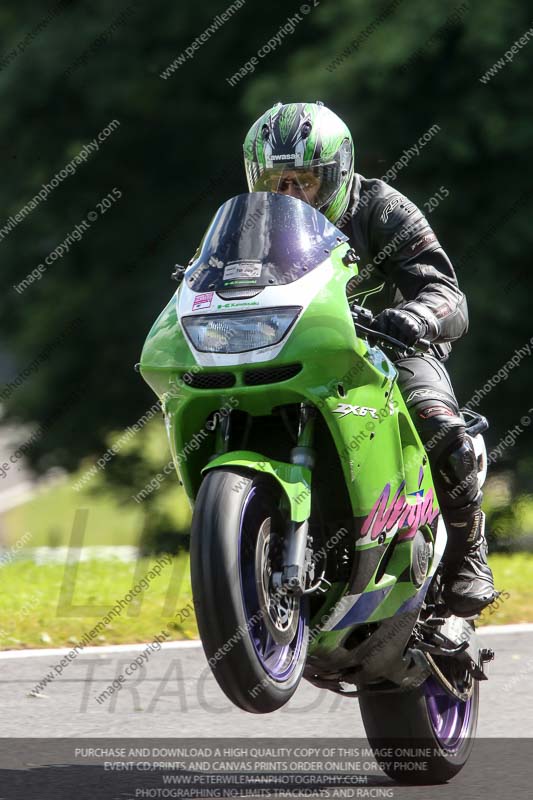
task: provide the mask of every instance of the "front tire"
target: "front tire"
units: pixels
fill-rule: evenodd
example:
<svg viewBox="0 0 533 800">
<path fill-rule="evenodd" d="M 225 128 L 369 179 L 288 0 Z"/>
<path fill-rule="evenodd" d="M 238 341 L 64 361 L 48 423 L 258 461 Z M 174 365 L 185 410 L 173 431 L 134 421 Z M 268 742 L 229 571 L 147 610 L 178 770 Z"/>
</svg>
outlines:
<svg viewBox="0 0 533 800">
<path fill-rule="evenodd" d="M 308 643 L 307 598 L 284 597 L 276 600 L 269 593 L 269 573 L 278 568 L 284 522 L 279 506 L 280 488 L 268 477 L 243 471 L 218 469 L 208 473 L 201 485 L 195 505 L 191 530 L 191 575 L 193 599 L 200 635 L 205 653 L 218 684 L 231 701 L 244 710 L 255 713 L 267 713 L 282 707 L 295 692 L 303 673 Z"/>
</svg>

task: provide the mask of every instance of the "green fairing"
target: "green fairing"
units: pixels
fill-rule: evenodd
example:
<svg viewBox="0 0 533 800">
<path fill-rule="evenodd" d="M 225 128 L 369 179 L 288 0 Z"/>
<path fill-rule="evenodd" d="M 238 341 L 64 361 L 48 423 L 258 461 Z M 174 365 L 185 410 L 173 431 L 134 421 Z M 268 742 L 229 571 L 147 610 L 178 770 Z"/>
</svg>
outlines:
<svg viewBox="0 0 533 800">
<path fill-rule="evenodd" d="M 261 454 L 250 451 L 234 451 L 214 459 L 201 471 L 204 473 L 213 469 L 225 466 L 238 466 L 247 468 L 254 471 L 270 475 L 278 482 L 285 493 L 290 507 L 290 519 L 295 522 L 302 522 L 309 518 L 311 511 L 311 471 L 306 467 L 285 463 L 270 459 L 265 459 Z"/>
<path fill-rule="evenodd" d="M 349 248 L 344 243 L 334 250 L 329 258 L 319 269 L 331 268 L 331 280 L 309 305 L 282 351 L 269 365 L 303 362 L 304 369 L 290 381 L 270 386 L 243 386 L 242 374 L 251 364 L 232 365 L 231 370 L 237 377 L 236 385 L 230 389 L 200 390 L 177 384 L 180 376 L 198 367 L 177 321 L 175 297 L 170 301 L 150 331 L 141 356 L 141 373 L 161 400 L 169 417 L 173 454 L 177 455 L 196 432 L 202 429 L 207 416 L 233 397 L 239 402 L 239 409 L 254 415 L 269 415 L 275 406 L 307 399 L 316 405 L 324 417 L 340 454 L 345 453 L 342 464 L 355 516 L 366 516 L 391 475 L 398 475 L 392 486 L 393 492 L 402 479 L 402 459 L 410 466 L 406 475 L 407 493 L 418 490 L 418 473 L 424 454 L 419 438 L 395 382 L 396 370 L 384 355 L 376 365 L 370 362 L 368 345 L 356 335 L 344 293 L 339 291 L 356 272 L 356 268 L 346 268 L 341 258 Z M 341 403 L 377 408 L 380 420 L 372 432 L 366 428 L 372 419 L 351 414 L 341 418 L 332 412 Z M 192 454 L 180 468 L 181 477 L 190 499 L 194 500 L 200 481 L 200 470 Z M 338 395 L 339 376 L 343 376 L 345 396 Z M 397 414 L 389 415 L 389 400 L 396 404 Z M 402 431 L 403 449 L 399 446 L 399 437 L 392 434 L 397 430 Z M 323 360 L 315 358 L 319 349 L 328 355 Z M 202 372 L 218 372 L 221 368 L 204 368 Z M 350 458 L 355 441 L 359 444 L 356 454 Z M 425 485 L 432 486 L 427 468 Z M 215 441 L 211 433 L 208 441 Z"/>
<path fill-rule="evenodd" d="M 357 273 L 356 265 L 347 266 L 341 261 L 349 246 L 345 242 L 334 249 L 318 270 L 329 271 L 329 279 L 308 305 L 276 358 L 268 362 L 268 366 L 301 363 L 304 368 L 290 380 L 265 386 L 244 385 L 243 373 L 251 364 L 202 368 L 202 374 L 231 371 L 236 377 L 236 384 L 230 389 L 194 389 L 182 377 L 199 370 L 176 316 L 176 297 L 172 298 L 155 323 L 146 341 L 141 358 L 141 374 L 162 401 L 172 453 L 187 494 L 193 504 L 205 471 L 224 466 L 235 465 L 271 475 L 283 489 L 294 521 L 301 522 L 310 516 L 312 476 L 308 469 L 280 462 L 251 451 L 230 452 L 210 460 L 216 451 L 215 434 L 204 426 L 209 414 L 225 406 L 239 409 L 253 416 L 270 416 L 274 407 L 306 401 L 313 404 L 323 417 L 338 451 L 354 518 L 365 520 L 386 485 L 390 484 L 391 498 L 405 480 L 404 496 L 407 504 L 414 505 L 418 499 L 409 495 L 423 490 L 426 496 L 433 484 L 425 452 L 396 383 L 397 371 L 379 348 L 369 348 L 366 342 L 356 335 L 345 292 L 346 283 Z M 398 544 L 383 576 L 376 582 L 377 566 L 362 592 L 366 595 L 378 589 L 387 591 L 369 616 L 367 621 L 376 621 L 392 616 L 404 602 L 415 597 L 419 591 L 410 580 L 397 581 L 410 568 L 412 541 Z M 347 630 L 343 629 L 318 633 L 310 647 L 310 652 L 339 642 Z M 334 584 L 325 597 L 324 605 L 311 621 L 312 627 L 348 587 Z M 375 409 L 378 417 L 334 413 L 342 404 Z M 378 541 L 363 543 L 356 540 L 353 547 L 362 554 L 379 546 Z M 435 571 L 436 562 L 431 565 L 429 576 Z M 433 535 L 428 525 L 427 536 L 431 540 Z"/>
</svg>

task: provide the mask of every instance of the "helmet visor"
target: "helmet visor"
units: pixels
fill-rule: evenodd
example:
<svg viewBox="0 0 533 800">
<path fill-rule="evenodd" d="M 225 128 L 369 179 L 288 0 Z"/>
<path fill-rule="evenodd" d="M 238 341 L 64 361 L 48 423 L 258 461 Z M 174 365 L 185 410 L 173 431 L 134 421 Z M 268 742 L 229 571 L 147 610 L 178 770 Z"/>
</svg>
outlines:
<svg viewBox="0 0 533 800">
<path fill-rule="evenodd" d="M 326 164 L 322 164 L 317 161 L 307 166 L 297 167 L 287 164 L 277 164 L 271 167 L 261 167 L 257 162 L 246 162 L 249 189 L 253 192 L 274 192 L 292 196 L 303 201 L 316 208 L 320 208 L 326 205 L 334 195 L 342 183 L 343 178 L 338 162 L 335 160 Z"/>
</svg>

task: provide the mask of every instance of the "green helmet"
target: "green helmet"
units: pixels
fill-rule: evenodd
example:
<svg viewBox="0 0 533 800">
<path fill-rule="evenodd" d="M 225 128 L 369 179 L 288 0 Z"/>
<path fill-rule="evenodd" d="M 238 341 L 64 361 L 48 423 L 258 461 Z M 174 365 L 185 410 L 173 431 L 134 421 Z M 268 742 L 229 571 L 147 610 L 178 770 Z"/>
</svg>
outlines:
<svg viewBox="0 0 533 800">
<path fill-rule="evenodd" d="M 354 175 L 354 151 L 352 138 L 349 129 L 339 117 L 320 102 L 283 104 L 278 103 L 264 113 L 251 127 L 244 141 L 244 160 L 249 191 L 281 191 L 288 180 L 297 184 L 300 197 L 317 208 L 334 224 L 342 217 L 350 202 L 350 191 Z"/>
</svg>

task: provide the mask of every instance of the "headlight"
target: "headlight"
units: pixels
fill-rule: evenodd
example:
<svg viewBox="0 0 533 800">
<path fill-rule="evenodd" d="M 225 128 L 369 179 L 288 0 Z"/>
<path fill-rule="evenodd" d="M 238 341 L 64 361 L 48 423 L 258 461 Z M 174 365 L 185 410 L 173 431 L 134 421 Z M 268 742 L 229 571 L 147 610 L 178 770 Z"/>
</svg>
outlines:
<svg viewBox="0 0 533 800">
<path fill-rule="evenodd" d="M 277 344 L 283 339 L 296 320 L 302 308 L 297 306 L 277 309 L 266 309 L 250 312 L 246 311 L 217 314 L 191 316 L 182 318 L 183 327 L 195 348 L 201 352 L 224 353 L 238 353 L 263 348 Z"/>
</svg>

